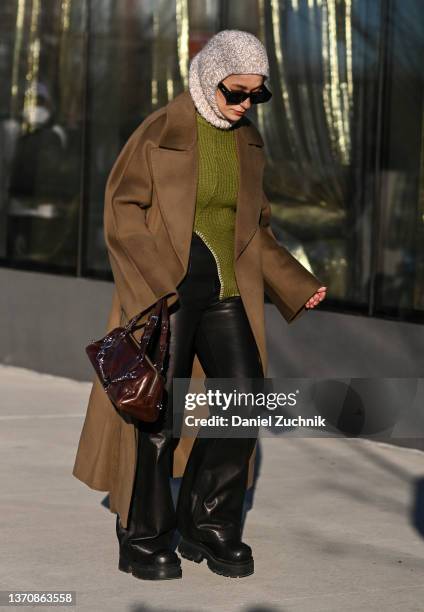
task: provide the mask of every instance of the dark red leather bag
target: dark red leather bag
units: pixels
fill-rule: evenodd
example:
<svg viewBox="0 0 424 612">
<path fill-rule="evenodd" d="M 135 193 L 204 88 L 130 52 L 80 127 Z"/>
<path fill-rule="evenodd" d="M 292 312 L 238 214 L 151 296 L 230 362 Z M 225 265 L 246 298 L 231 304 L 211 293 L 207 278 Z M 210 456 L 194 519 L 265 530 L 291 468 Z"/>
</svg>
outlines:
<svg viewBox="0 0 424 612">
<path fill-rule="evenodd" d="M 157 420 L 163 408 L 163 396 L 165 380 L 163 375 L 164 361 L 169 345 L 168 341 L 169 317 L 166 298 L 162 298 L 155 305 L 147 320 L 140 343 L 134 338 L 133 333 L 136 324 L 142 313 L 135 316 L 129 321 L 125 327 L 117 327 L 100 340 L 93 340 L 85 349 L 88 356 L 110 400 L 117 409 L 125 412 L 143 421 L 152 422 Z M 154 364 L 147 353 L 154 332 L 159 322 L 160 327 L 159 354 Z"/>
</svg>

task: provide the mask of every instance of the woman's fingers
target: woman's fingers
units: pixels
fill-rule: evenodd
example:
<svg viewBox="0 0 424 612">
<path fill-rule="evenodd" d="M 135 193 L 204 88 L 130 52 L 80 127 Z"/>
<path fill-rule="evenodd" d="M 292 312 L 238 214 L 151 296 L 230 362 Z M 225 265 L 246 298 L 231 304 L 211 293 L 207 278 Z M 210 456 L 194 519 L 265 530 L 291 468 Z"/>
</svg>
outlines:
<svg viewBox="0 0 424 612">
<path fill-rule="evenodd" d="M 313 308 L 314 307 L 326 297 L 326 287 L 322 287 L 317 290 L 317 292 L 306 302 L 305 307 L 309 308 Z"/>
</svg>

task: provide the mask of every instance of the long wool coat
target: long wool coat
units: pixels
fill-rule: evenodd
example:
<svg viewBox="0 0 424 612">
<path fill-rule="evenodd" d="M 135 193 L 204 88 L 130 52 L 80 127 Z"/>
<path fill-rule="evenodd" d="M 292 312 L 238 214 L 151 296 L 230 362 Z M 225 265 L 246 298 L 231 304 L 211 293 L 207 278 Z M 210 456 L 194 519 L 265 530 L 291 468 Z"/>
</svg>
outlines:
<svg viewBox="0 0 424 612">
<path fill-rule="evenodd" d="M 112 168 L 105 188 L 104 233 L 115 284 L 110 314 L 105 332 L 125 323 L 138 312 L 145 311 L 139 323 L 146 321 L 149 308 L 161 297 L 168 296 L 168 307 L 178 299 L 177 286 L 186 274 L 194 219 L 197 186 L 198 156 L 195 108 L 189 92 L 185 90 L 167 104 L 150 114 L 135 130 L 121 151 Z M 278 244 L 270 226 L 270 206 L 263 190 L 264 143 L 258 130 L 250 120 L 244 117 L 235 133 L 239 165 L 239 188 L 236 212 L 234 253 L 237 284 L 259 351 L 265 376 L 267 372 L 264 313 L 264 290 L 289 324 L 305 312 L 304 305 L 322 284 L 283 247 Z M 126 527 L 135 473 L 138 431 L 131 420 L 112 406 L 96 376 L 93 383 L 72 474 L 93 489 L 110 492 L 110 511 L 119 513 L 122 524 Z M 174 476 L 181 476 L 194 439 L 182 437 L 174 455 Z M 205 376 L 196 354 L 191 375 L 197 379 Z M 253 452 L 249 472 L 249 486 L 252 482 Z M 135 336 L 141 336 L 142 325 Z"/>
</svg>

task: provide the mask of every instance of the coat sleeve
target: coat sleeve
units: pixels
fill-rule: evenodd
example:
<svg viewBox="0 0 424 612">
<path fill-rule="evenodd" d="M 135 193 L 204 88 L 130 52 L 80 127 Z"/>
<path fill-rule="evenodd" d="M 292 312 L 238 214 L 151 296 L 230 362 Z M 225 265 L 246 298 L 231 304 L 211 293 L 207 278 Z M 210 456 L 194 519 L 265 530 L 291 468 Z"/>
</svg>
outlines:
<svg viewBox="0 0 424 612">
<path fill-rule="evenodd" d="M 270 226 L 271 214 L 271 206 L 263 190 L 263 199 L 259 223 L 261 236 L 262 254 L 262 266 L 265 292 L 276 306 L 286 321 L 290 323 L 299 318 L 306 311 L 305 304 L 323 283 L 306 269 L 288 250 L 279 244 Z"/>
<path fill-rule="evenodd" d="M 116 288 L 122 308 L 128 319 L 153 305 L 160 297 L 176 292 L 174 284 L 160 257 L 154 237 L 146 222 L 146 209 L 152 205 L 152 194 L 153 186 L 148 154 L 152 143 L 148 136 L 148 125 L 143 122 L 133 133 L 121 151 L 113 166 L 106 183 L 104 211 L 104 235 Z"/>
</svg>

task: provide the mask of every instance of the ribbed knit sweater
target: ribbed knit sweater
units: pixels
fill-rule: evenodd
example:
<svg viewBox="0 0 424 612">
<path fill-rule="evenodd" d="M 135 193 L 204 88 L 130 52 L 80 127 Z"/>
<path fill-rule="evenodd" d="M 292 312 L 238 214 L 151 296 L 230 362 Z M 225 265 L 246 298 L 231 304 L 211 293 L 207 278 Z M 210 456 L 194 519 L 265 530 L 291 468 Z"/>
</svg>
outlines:
<svg viewBox="0 0 424 612">
<path fill-rule="evenodd" d="M 220 300 L 231 296 L 240 295 L 237 284 L 234 271 L 234 238 L 237 196 L 239 183 L 238 168 L 238 158 L 234 130 L 224 130 L 213 126 L 196 111 L 198 140 L 199 168 L 195 217 L 193 231 L 200 236 L 212 253 L 216 261 L 218 273 L 221 285 L 219 296 Z"/>
</svg>

